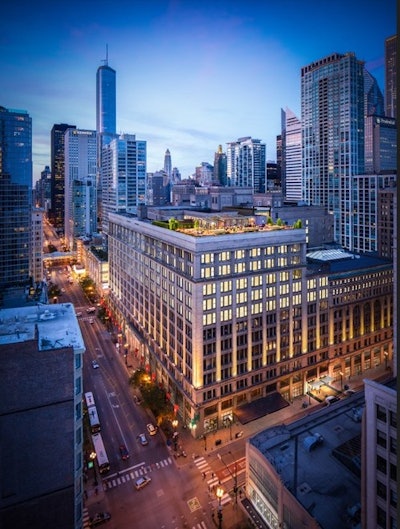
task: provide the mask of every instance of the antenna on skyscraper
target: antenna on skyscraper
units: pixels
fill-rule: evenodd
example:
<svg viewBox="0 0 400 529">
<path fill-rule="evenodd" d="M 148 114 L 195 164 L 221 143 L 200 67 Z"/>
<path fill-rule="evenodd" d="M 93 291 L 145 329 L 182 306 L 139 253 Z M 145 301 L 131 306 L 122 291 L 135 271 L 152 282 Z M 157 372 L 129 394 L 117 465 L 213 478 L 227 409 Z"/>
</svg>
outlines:
<svg viewBox="0 0 400 529">
<path fill-rule="evenodd" d="M 106 56 L 105 60 L 101 61 L 103 62 L 105 66 L 108 66 L 108 44 L 106 44 Z"/>
</svg>

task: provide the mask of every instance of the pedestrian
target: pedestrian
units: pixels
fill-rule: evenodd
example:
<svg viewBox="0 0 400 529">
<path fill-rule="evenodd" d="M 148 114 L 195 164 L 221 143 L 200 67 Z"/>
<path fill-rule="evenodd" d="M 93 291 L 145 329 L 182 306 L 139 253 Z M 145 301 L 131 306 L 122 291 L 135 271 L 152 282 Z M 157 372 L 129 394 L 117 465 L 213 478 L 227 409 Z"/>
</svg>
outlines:
<svg viewBox="0 0 400 529">
<path fill-rule="evenodd" d="M 212 472 L 211 477 L 214 478 L 214 472 Z"/>
</svg>

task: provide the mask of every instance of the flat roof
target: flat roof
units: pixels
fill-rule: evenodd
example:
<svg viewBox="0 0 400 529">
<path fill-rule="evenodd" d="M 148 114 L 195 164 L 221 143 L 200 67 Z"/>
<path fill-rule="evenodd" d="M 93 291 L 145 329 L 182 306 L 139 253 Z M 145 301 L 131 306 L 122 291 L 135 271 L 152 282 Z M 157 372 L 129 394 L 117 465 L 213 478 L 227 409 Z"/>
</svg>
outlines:
<svg viewBox="0 0 400 529">
<path fill-rule="evenodd" d="M 39 304 L 35 306 L 31 306 L 0 309 L 0 345 L 23 342 L 33 340 L 37 337 L 38 343 L 38 350 L 49 350 L 67 347 L 72 347 L 75 351 L 80 353 L 84 352 L 85 348 L 84 342 L 78 321 L 76 317 L 74 307 L 71 303 L 55 304 Z"/>
<path fill-rule="evenodd" d="M 361 465 L 361 424 L 360 420 L 365 404 L 363 391 L 331 405 L 314 412 L 299 420 L 287 425 L 283 424 L 264 430 L 249 440 L 250 444 L 259 450 L 275 468 L 285 486 L 324 529 L 336 529 L 339 520 L 348 518 L 350 509 L 361 502 L 361 483 L 360 479 Z M 322 435 L 323 441 L 310 450 L 310 437 L 316 434 Z"/>
</svg>

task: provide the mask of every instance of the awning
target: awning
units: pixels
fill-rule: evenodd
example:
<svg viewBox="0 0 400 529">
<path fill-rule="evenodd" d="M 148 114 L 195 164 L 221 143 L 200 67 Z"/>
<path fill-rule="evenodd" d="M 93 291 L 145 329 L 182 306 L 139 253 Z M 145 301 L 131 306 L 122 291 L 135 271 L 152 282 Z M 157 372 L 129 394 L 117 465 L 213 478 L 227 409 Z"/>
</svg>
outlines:
<svg viewBox="0 0 400 529">
<path fill-rule="evenodd" d="M 322 380 L 324 384 L 328 384 L 334 380 L 333 377 L 327 375 L 323 377 L 319 380 Z"/>
<path fill-rule="evenodd" d="M 308 385 L 311 390 L 315 390 L 318 389 L 325 384 L 325 382 L 321 380 L 316 380 L 308 382 Z"/>
</svg>

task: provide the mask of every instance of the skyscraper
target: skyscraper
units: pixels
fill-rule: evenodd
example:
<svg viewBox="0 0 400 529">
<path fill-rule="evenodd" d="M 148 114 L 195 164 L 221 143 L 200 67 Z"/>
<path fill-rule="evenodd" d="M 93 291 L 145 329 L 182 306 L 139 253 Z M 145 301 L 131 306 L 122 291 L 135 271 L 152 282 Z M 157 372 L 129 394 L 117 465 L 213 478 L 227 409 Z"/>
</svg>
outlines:
<svg viewBox="0 0 400 529">
<path fill-rule="evenodd" d="M 396 73 L 397 65 L 397 34 L 386 39 L 385 44 L 385 112 L 386 116 L 396 118 L 397 114 L 397 77 Z"/>
<path fill-rule="evenodd" d="M 172 171 L 172 166 L 171 155 L 169 149 L 167 149 L 165 153 L 164 160 L 164 172 L 166 173 L 169 182 L 171 181 Z"/>
<path fill-rule="evenodd" d="M 83 236 L 91 236 L 97 229 L 96 179 L 97 167 L 97 137 L 96 132 L 91 130 L 70 129 L 65 132 L 65 232 L 66 246 L 73 250 L 75 246 L 75 238 Z"/>
<path fill-rule="evenodd" d="M 302 200 L 302 162 L 301 123 L 297 116 L 287 107 L 285 111 L 281 110 L 282 128 L 282 184 L 284 196 L 288 201 L 298 202 Z"/>
<path fill-rule="evenodd" d="M 240 187 L 252 187 L 255 193 L 265 193 L 266 180 L 265 161 L 266 145 L 262 143 L 260 139 L 253 139 L 250 137 L 241 137 L 237 141 L 228 143 L 227 152 L 227 182 L 229 186 Z"/>
<path fill-rule="evenodd" d="M 116 132 L 116 72 L 108 64 L 108 52 L 103 65 L 97 69 L 96 80 L 96 132 L 105 136 L 110 135 L 114 135 Z"/>
<path fill-rule="evenodd" d="M 214 183 L 219 183 L 220 185 L 227 186 L 227 158 L 226 153 L 224 153 L 222 149 L 222 145 L 218 145 L 218 149 L 215 153 L 214 158 L 214 173 L 213 177 L 214 179 Z"/>
<path fill-rule="evenodd" d="M 141 140 L 136 140 L 135 135 L 128 134 L 124 134 L 111 140 L 109 144 L 103 147 L 102 159 L 101 182 L 103 193 L 102 197 L 103 217 L 102 227 L 104 232 L 108 234 L 108 217 L 110 212 L 124 212 L 137 213 L 138 206 L 145 203 L 146 199 L 146 142 Z"/>
<path fill-rule="evenodd" d="M 56 124 L 52 126 L 51 135 L 51 203 L 50 218 L 53 225 L 59 233 L 64 233 L 65 196 L 64 181 L 64 167 L 65 163 L 64 142 L 64 135 L 66 130 L 70 128 L 75 129 L 76 125 L 60 124 Z"/>
<path fill-rule="evenodd" d="M 356 58 L 354 53 L 339 54 L 334 53 L 301 68 L 301 88 L 302 158 L 303 162 L 302 175 L 303 198 L 308 204 L 325 206 L 334 216 L 334 239 L 345 248 L 351 249 L 352 229 L 350 223 L 354 212 L 350 209 L 352 193 L 350 176 L 364 173 L 364 63 Z"/>
<path fill-rule="evenodd" d="M 0 290 L 7 286 L 26 284 L 29 279 L 32 242 L 31 234 L 32 226 L 32 120 L 26 111 L 9 109 L 0 106 Z"/>
<path fill-rule="evenodd" d="M 102 226 L 103 211 L 102 202 L 102 189 L 101 180 L 102 152 L 103 146 L 107 145 L 116 135 L 116 72 L 108 64 L 108 46 L 106 52 L 106 58 L 103 65 L 97 69 L 96 80 L 96 128 L 98 144 L 97 149 L 97 210 L 99 225 L 100 229 Z"/>
</svg>

